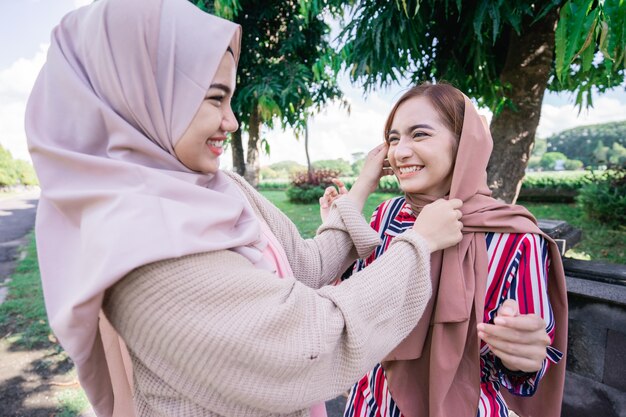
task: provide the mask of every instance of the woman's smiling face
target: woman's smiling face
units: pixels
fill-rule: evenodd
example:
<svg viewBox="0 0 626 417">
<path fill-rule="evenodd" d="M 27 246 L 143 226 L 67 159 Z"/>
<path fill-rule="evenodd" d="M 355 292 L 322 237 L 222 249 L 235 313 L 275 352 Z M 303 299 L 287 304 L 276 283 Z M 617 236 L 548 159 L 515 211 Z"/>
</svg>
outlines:
<svg viewBox="0 0 626 417">
<path fill-rule="evenodd" d="M 206 96 L 186 131 L 175 145 L 174 150 L 177 157 L 186 167 L 194 171 L 207 174 L 216 173 L 219 168 L 219 158 L 223 151 L 223 147 L 227 133 L 237 131 L 238 124 L 231 107 L 231 99 L 235 87 L 236 67 L 232 53 L 227 52 L 222 59 L 212 83 L 207 91 Z"/>
<path fill-rule="evenodd" d="M 397 108 L 386 139 L 389 144 L 388 159 L 403 191 L 410 194 L 422 194 L 437 197 L 442 197 L 449 193 L 457 145 L 457 140 L 455 136 L 442 121 L 438 113 L 427 97 L 419 96 L 408 99 Z"/>
</svg>

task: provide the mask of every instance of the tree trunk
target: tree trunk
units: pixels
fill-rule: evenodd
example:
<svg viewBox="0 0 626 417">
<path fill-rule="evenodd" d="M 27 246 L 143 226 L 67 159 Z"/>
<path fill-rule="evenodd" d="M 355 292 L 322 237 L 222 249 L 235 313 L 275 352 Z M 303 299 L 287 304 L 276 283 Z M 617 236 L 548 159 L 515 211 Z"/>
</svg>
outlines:
<svg viewBox="0 0 626 417">
<path fill-rule="evenodd" d="M 231 134 L 231 141 L 232 151 L 233 167 L 235 172 L 242 176 L 246 175 L 245 174 L 245 163 L 243 147 L 242 140 L 242 133 L 241 129 L 239 129 Z"/>
<path fill-rule="evenodd" d="M 260 164 L 259 153 L 260 131 L 260 122 L 257 108 L 254 105 L 254 109 L 251 114 L 249 122 L 249 128 L 248 133 L 249 135 L 247 151 L 247 157 L 245 165 L 245 173 L 244 177 L 252 186 L 256 188 L 259 182 Z"/>
<path fill-rule="evenodd" d="M 305 151 L 307 162 L 307 170 L 309 181 L 312 181 L 312 174 L 313 174 L 312 170 L 312 166 L 310 160 L 308 141 L 309 138 L 308 121 L 307 119 L 307 123 L 305 126 Z"/>
<path fill-rule="evenodd" d="M 505 107 L 492 121 L 490 128 L 494 142 L 493 152 L 487 169 L 489 186 L 493 191 L 493 196 L 509 203 L 514 203 L 518 195 L 534 142 L 535 133 L 539 122 L 543 97 L 551 70 L 555 45 L 555 30 L 558 14 L 556 9 L 531 27 L 527 26 L 521 36 L 511 31 L 507 56 L 500 78 L 504 86 L 509 85 L 510 89 L 507 94 L 515 108 Z"/>
</svg>

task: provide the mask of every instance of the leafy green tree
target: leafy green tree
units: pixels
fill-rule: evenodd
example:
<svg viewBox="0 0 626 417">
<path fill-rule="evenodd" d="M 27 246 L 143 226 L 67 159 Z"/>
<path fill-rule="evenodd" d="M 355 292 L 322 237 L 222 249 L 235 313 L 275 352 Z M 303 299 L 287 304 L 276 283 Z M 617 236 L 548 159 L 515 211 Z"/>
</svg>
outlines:
<svg viewBox="0 0 626 417">
<path fill-rule="evenodd" d="M 297 162 L 287 160 L 289 161 L 282 161 L 271 164 L 269 168 L 280 174 L 280 178 L 288 178 L 293 176 L 296 174 L 307 170 L 307 167 Z"/>
<path fill-rule="evenodd" d="M 275 171 L 271 168 L 266 166 L 262 166 L 260 169 L 260 180 L 275 179 L 280 178 L 280 173 L 276 171 Z"/>
<path fill-rule="evenodd" d="M 591 92 L 594 87 L 601 92 L 620 84 L 624 79 L 626 3 L 622 0 L 547 0 L 540 2 L 528 0 L 495 1 L 487 0 L 363 0 L 354 3 L 341 38 L 344 43 L 342 52 L 353 80 L 362 83 L 366 90 L 407 79 L 414 83 L 432 80 L 447 80 L 495 112 L 490 126 L 494 141 L 494 149 L 488 170 L 489 182 L 495 196 L 510 202 L 516 199 L 540 117 L 543 96 L 546 89 L 576 92 L 576 101 L 580 106 L 591 104 Z"/>
<path fill-rule="evenodd" d="M 626 146 L 626 121 L 616 122 L 583 126 L 570 129 L 554 134 L 548 138 L 548 151 L 562 152 L 570 159 L 576 159 L 580 160 L 587 166 L 592 166 L 597 165 L 599 161 L 608 162 L 610 149 L 616 144 L 622 146 Z M 598 142 L 602 142 L 598 155 L 596 156 L 596 149 L 598 146 Z M 609 148 L 605 150 L 601 150 L 605 145 Z M 599 155 L 601 159 L 597 159 Z"/>
<path fill-rule="evenodd" d="M 578 170 L 582 169 L 584 166 L 583 162 L 579 160 L 575 160 L 569 159 L 567 161 L 566 159 L 564 166 L 565 170 L 571 171 Z"/>
<path fill-rule="evenodd" d="M 604 144 L 601 140 L 599 141 L 598 141 L 596 146 L 593 152 L 593 155 L 597 163 L 604 164 L 608 163 L 608 152 L 610 148 L 604 145 Z"/>
<path fill-rule="evenodd" d="M 351 176 L 353 173 L 351 164 L 344 159 L 340 158 L 338 159 L 326 160 L 322 160 L 316 161 L 312 163 L 314 169 L 319 170 L 330 170 L 337 171 L 342 176 Z"/>
<path fill-rule="evenodd" d="M 567 162 L 567 158 L 564 154 L 557 152 L 547 152 L 542 156 L 540 160 L 540 164 L 542 168 L 547 170 L 551 170 L 555 169 L 555 164 L 556 166 L 557 161 L 562 161 L 564 164 L 566 160 Z"/>
<path fill-rule="evenodd" d="M 336 82 L 336 73 L 338 69 L 336 53 L 328 42 L 329 26 L 324 20 L 325 13 L 338 14 L 340 1 L 324 0 L 303 1 L 289 0 L 189 0 L 203 9 L 232 20 L 242 26 L 243 33 L 240 59 L 238 69 L 237 90 L 233 99 L 233 109 L 240 122 L 240 129 L 231 136 L 234 166 L 236 171 L 243 175 L 253 185 L 257 186 L 259 174 L 259 152 L 261 148 L 269 153 L 269 144 L 261 135 L 261 126 L 273 127 L 277 121 L 284 129 L 288 126 L 301 133 L 310 114 L 319 110 L 329 101 L 343 96 Z M 245 158 L 242 139 L 243 130 L 248 133 L 247 152 Z"/>
<path fill-rule="evenodd" d="M 534 145 L 532 149 L 531 157 L 534 156 L 541 157 L 547 150 L 548 144 L 546 139 L 542 138 L 536 137 L 534 143 Z"/>
<path fill-rule="evenodd" d="M 541 168 L 541 157 L 539 156 L 531 156 L 528 163 L 527 168 L 531 169 L 532 170 L 537 170 Z"/>
<path fill-rule="evenodd" d="M 608 159 L 610 164 L 619 166 L 626 167 L 626 147 L 623 146 L 617 143 L 613 143 L 611 150 L 609 151 L 609 155 Z"/>
<path fill-rule="evenodd" d="M 26 161 L 14 159 L 9 151 L 0 146 L 0 187 L 23 185 L 37 185 L 38 181 L 33 166 Z"/>
</svg>

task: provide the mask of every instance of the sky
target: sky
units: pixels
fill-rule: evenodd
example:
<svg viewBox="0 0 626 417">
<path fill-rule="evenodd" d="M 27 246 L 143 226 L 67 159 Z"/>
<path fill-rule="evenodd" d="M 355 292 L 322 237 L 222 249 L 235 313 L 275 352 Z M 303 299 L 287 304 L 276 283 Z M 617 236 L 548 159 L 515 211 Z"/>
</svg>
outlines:
<svg viewBox="0 0 626 417">
<path fill-rule="evenodd" d="M 51 30 L 65 14 L 76 8 L 89 4 L 92 0 L 0 0 L 0 144 L 11 152 L 15 158 L 30 160 L 23 125 L 26 102 L 37 75 L 45 61 Z M 381 142 L 384 120 L 393 103 L 408 86 L 400 85 L 371 92 L 365 97 L 360 87 L 351 85 L 343 75 L 339 83 L 350 106 L 350 113 L 335 104 L 330 104 L 324 111 L 312 118 L 309 125 L 310 153 L 312 160 L 343 158 L 351 162 L 353 154 L 368 151 Z M 546 137 L 556 132 L 578 126 L 626 119 L 626 92 L 623 86 L 593 98 L 594 107 L 579 114 L 570 94 L 546 93 L 537 134 L 541 137 Z M 306 163 L 303 138 L 297 140 L 291 130 L 262 130 L 269 143 L 271 151 L 269 156 L 262 154 L 261 165 L 265 165 L 284 160 L 294 160 L 301 163 Z M 227 168 L 233 165 L 229 151 L 223 157 L 222 166 Z M 481 113 L 492 119 L 489 110 L 481 109 Z"/>
</svg>

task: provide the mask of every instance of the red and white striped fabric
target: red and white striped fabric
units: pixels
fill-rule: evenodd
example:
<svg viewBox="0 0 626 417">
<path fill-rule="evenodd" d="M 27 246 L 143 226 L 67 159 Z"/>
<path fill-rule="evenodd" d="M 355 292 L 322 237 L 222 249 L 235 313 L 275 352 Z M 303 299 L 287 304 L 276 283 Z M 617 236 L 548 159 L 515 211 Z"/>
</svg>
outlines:
<svg viewBox="0 0 626 417">
<path fill-rule="evenodd" d="M 548 246 L 541 236 L 529 234 L 486 233 L 486 242 L 489 262 L 487 286 L 485 298 L 484 322 L 492 322 L 501 303 L 508 298 L 517 300 L 521 314 L 539 314 L 547 324 L 546 331 L 552 341 L 554 337 L 555 323 L 551 307 L 547 296 Z M 549 345 L 547 358 L 537 373 L 521 373 L 508 371 L 482 341 L 480 357 L 481 375 L 481 386 L 477 417 L 508 417 L 508 408 L 500 392 L 501 388 L 520 396 L 530 396 L 534 394 L 542 377 L 552 363 L 557 363 L 563 354 Z M 382 366 L 378 365 L 352 387 L 343 417 L 402 417 L 401 413 L 390 395 Z M 374 212 L 370 224 L 380 235 L 383 243 L 366 259 L 357 261 L 354 271 L 365 268 L 386 250 L 394 237 L 413 226 L 416 218 L 403 196 L 384 201 Z"/>
</svg>

